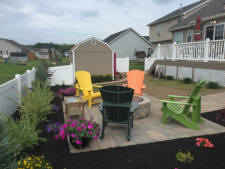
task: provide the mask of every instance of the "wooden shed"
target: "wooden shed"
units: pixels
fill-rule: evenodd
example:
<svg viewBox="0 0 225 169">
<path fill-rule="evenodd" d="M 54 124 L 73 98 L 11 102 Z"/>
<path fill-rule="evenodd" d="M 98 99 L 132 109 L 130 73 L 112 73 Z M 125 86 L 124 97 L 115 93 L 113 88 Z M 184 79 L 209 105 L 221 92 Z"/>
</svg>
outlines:
<svg viewBox="0 0 225 169">
<path fill-rule="evenodd" d="M 79 70 L 84 70 L 89 72 L 93 75 L 100 75 L 111 74 L 113 78 L 115 70 L 114 65 L 114 52 L 112 48 L 106 43 L 94 37 L 89 39 L 88 39 L 77 44 L 75 48 L 72 49 L 72 60 L 74 67 L 75 65 L 74 72 L 74 73 Z"/>
</svg>

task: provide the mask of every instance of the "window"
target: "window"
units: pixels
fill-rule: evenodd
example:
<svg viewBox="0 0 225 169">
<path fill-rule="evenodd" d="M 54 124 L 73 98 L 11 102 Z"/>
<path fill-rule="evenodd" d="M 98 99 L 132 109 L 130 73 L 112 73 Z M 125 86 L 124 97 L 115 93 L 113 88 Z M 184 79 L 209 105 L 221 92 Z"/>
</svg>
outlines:
<svg viewBox="0 0 225 169">
<path fill-rule="evenodd" d="M 173 36 L 173 41 L 177 43 L 182 43 L 183 41 L 183 32 L 175 32 Z"/>
<path fill-rule="evenodd" d="M 213 39 L 217 40 L 225 38 L 224 37 L 224 24 L 220 24 L 222 25 L 216 25 L 215 28 L 215 38 Z"/>
<path fill-rule="evenodd" d="M 0 54 L 3 54 L 3 52 L 4 51 L 0 50 Z"/>
<path fill-rule="evenodd" d="M 161 33 L 162 31 L 162 24 L 158 24 L 157 27 L 157 33 Z"/>
<path fill-rule="evenodd" d="M 6 55 L 8 55 L 8 50 L 6 50 Z"/>
<path fill-rule="evenodd" d="M 219 24 L 217 25 L 207 26 L 206 28 L 206 32 L 205 37 L 207 40 L 207 38 L 211 40 L 219 40 L 224 38 L 224 24 Z"/>
<path fill-rule="evenodd" d="M 96 40 L 94 39 L 91 40 L 91 45 L 95 46 L 96 44 Z"/>
<path fill-rule="evenodd" d="M 192 42 L 193 32 L 192 30 L 188 30 L 187 33 L 187 42 Z"/>
</svg>

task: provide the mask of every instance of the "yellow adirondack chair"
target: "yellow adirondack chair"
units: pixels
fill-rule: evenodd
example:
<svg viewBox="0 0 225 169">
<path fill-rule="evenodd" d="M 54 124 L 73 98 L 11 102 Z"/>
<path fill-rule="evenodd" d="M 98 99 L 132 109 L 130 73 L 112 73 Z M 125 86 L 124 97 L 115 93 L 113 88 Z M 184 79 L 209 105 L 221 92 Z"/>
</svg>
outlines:
<svg viewBox="0 0 225 169">
<path fill-rule="evenodd" d="M 76 94 L 78 97 L 79 95 L 79 91 L 81 90 L 83 95 L 84 96 L 82 96 L 85 101 L 88 101 L 89 105 L 89 107 L 91 107 L 93 103 L 94 104 L 101 102 L 101 100 L 98 100 L 94 102 L 92 100 L 96 98 L 101 97 L 101 96 L 100 92 L 95 92 L 94 94 L 93 87 L 97 87 L 99 88 L 103 86 L 93 85 L 92 83 L 90 73 L 86 71 L 77 71 L 75 74 L 75 76 L 77 80 L 76 89 L 77 89 Z"/>
<path fill-rule="evenodd" d="M 144 72 L 140 70 L 132 70 L 128 72 L 127 73 L 127 78 L 128 84 L 123 85 L 126 86 L 127 86 L 134 89 L 134 94 L 138 95 L 142 95 L 142 92 L 144 88 L 145 88 L 147 87 L 143 84 L 144 78 Z"/>
</svg>

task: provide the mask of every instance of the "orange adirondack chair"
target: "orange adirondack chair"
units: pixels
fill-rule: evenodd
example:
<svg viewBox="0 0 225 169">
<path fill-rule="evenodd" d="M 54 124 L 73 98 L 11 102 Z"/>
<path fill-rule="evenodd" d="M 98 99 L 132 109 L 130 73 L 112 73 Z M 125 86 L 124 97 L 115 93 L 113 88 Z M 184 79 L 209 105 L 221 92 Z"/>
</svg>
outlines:
<svg viewBox="0 0 225 169">
<path fill-rule="evenodd" d="M 134 89 L 134 94 L 138 95 L 142 95 L 142 90 L 147 87 L 143 84 L 144 78 L 144 73 L 145 75 L 144 71 L 136 70 L 132 70 L 128 72 L 127 73 L 127 78 L 128 84 L 123 85 L 126 86 L 127 86 Z"/>
</svg>

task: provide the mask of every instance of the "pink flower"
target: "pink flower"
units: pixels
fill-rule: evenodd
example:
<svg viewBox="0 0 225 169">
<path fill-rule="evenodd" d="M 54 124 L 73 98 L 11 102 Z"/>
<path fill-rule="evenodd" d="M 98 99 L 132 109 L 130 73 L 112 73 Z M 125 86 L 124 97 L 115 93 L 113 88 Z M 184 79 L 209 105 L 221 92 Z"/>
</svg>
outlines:
<svg viewBox="0 0 225 169">
<path fill-rule="evenodd" d="M 83 123 L 80 125 L 83 127 L 85 127 L 85 124 Z"/>
<path fill-rule="evenodd" d="M 64 123 L 63 128 L 67 128 L 68 126 L 68 124 L 65 124 Z"/>
<path fill-rule="evenodd" d="M 88 129 L 90 129 L 94 127 L 92 126 L 94 125 L 90 124 L 88 125 Z"/>
<path fill-rule="evenodd" d="M 59 139 L 58 135 L 53 136 L 56 138 L 54 139 Z"/>
<path fill-rule="evenodd" d="M 81 120 L 85 120 L 84 116 L 83 118 L 82 116 Z"/>
<path fill-rule="evenodd" d="M 98 140 L 98 136 L 95 136 L 94 139 L 96 142 Z"/>
<path fill-rule="evenodd" d="M 71 137 L 74 138 L 75 136 L 74 132 L 73 134 L 72 132 Z"/>
<path fill-rule="evenodd" d="M 79 127 L 77 127 L 78 131 L 81 132 L 83 130 Z"/>
<path fill-rule="evenodd" d="M 60 129 L 59 135 L 62 136 L 64 135 L 64 129 L 62 129 L 61 131 Z"/>
<path fill-rule="evenodd" d="M 91 131 L 87 132 L 91 135 L 93 132 Z"/>
<path fill-rule="evenodd" d="M 72 128 L 76 126 L 77 125 L 73 123 L 69 126 Z"/>
<path fill-rule="evenodd" d="M 82 142 L 79 140 L 74 141 L 77 143 L 75 144 L 80 144 L 81 146 Z"/>
</svg>

